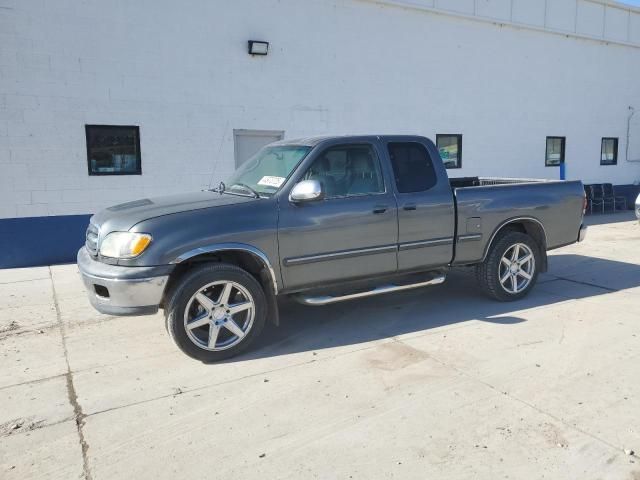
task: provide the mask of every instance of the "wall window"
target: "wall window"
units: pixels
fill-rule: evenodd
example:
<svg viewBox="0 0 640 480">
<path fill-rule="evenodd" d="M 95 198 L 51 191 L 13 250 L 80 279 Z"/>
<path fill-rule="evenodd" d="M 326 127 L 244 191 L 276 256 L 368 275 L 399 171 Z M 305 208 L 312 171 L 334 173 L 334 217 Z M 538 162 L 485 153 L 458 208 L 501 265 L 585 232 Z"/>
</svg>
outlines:
<svg viewBox="0 0 640 480">
<path fill-rule="evenodd" d="M 379 161 L 374 151 L 370 145 L 348 145 L 330 148 L 316 158 L 305 175 L 303 179 L 314 179 L 319 181 L 323 186 L 326 198 L 345 197 L 363 195 L 385 193 L 385 188 Z"/>
<path fill-rule="evenodd" d="M 617 165 L 618 147 L 618 138 L 606 137 L 602 138 L 601 145 L 601 156 L 600 165 Z"/>
<path fill-rule="evenodd" d="M 139 131 L 139 126 L 117 126 L 95 125 L 86 125 L 87 157 L 89 175 L 141 175 L 141 161 Z"/>
<path fill-rule="evenodd" d="M 548 136 L 546 139 L 546 145 L 545 166 L 559 166 L 565 162 L 565 137 Z"/>
<path fill-rule="evenodd" d="M 398 192 L 403 193 L 421 192 L 429 189 L 437 183 L 437 179 L 434 167 L 430 157 L 426 149 L 422 144 L 414 142 L 393 142 L 388 144 L 388 148 Z"/>
<path fill-rule="evenodd" d="M 462 134 L 436 134 L 436 144 L 441 157 L 446 168 L 461 168 L 462 140 Z"/>
</svg>

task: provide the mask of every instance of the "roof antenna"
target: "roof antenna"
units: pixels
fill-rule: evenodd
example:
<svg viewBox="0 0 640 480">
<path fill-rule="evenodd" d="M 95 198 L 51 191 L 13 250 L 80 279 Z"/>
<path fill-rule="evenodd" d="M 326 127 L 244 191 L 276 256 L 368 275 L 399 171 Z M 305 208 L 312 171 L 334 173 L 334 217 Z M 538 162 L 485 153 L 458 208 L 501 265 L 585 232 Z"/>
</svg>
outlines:
<svg viewBox="0 0 640 480">
<path fill-rule="evenodd" d="M 226 135 L 229 125 L 229 120 L 227 120 L 224 127 L 223 134 L 220 141 L 219 146 L 214 163 L 212 168 L 212 172 L 208 184 L 207 189 L 210 190 L 218 164 L 220 160 L 220 156 L 222 148 Z"/>
</svg>

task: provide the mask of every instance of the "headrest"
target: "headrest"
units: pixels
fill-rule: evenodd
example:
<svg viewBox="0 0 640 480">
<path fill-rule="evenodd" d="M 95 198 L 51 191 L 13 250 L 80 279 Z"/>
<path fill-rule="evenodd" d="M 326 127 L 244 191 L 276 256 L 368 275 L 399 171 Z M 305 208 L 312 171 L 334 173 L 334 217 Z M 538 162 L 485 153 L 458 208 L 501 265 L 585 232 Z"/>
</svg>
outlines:
<svg viewBox="0 0 640 480">
<path fill-rule="evenodd" d="M 354 171 L 372 171 L 373 167 L 372 160 L 368 152 L 363 150 L 355 150 L 350 153 L 350 157 L 351 169 Z"/>
<path fill-rule="evenodd" d="M 327 173 L 330 169 L 330 163 L 328 159 L 328 158 L 323 156 L 323 157 L 318 158 L 313 164 L 311 168 L 311 171 L 316 174 L 322 174 Z"/>
</svg>

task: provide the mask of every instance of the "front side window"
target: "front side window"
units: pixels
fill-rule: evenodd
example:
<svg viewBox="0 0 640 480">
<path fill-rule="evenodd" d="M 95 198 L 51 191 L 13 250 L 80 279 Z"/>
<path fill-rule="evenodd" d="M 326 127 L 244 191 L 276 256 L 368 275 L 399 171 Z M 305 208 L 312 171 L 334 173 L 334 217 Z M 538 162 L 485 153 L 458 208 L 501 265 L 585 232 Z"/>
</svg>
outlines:
<svg viewBox="0 0 640 480">
<path fill-rule="evenodd" d="M 312 148 L 308 146 L 292 145 L 284 145 L 280 146 L 265 146 L 242 164 L 232 175 L 226 185 L 226 189 L 243 194 L 255 192 L 262 196 L 270 196 L 277 192 L 299 163 L 304 159 Z"/>
<path fill-rule="evenodd" d="M 462 134 L 436 134 L 436 143 L 440 155 L 446 168 L 461 168 L 462 140 Z"/>
<path fill-rule="evenodd" d="M 565 137 L 558 137 L 552 136 L 550 137 L 546 137 L 546 147 L 545 166 L 559 166 L 564 163 L 565 159 Z"/>
<path fill-rule="evenodd" d="M 618 138 L 606 137 L 608 138 L 602 138 L 601 145 L 601 156 L 600 165 L 617 165 L 618 147 Z"/>
<path fill-rule="evenodd" d="M 437 183 L 437 178 L 435 170 L 430 157 L 426 149 L 422 144 L 414 142 L 393 142 L 388 144 L 388 148 L 397 188 L 399 193 L 409 193 L 426 191 L 432 187 Z"/>
<path fill-rule="evenodd" d="M 139 131 L 139 126 L 85 125 L 86 134 L 88 171 L 89 175 L 141 175 L 141 161 Z"/>
<path fill-rule="evenodd" d="M 304 179 L 314 179 L 319 181 L 323 186 L 326 198 L 344 197 L 384 193 L 385 189 L 379 161 L 371 145 L 347 145 L 329 148 L 318 157 L 314 161 L 305 174 Z"/>
</svg>

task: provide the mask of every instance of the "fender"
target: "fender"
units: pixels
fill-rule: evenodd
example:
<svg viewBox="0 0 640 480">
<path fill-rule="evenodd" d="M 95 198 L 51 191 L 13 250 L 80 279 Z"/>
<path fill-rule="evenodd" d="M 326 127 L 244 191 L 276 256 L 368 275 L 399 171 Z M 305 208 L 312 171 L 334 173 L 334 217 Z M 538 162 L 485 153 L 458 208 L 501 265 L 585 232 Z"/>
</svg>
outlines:
<svg viewBox="0 0 640 480">
<path fill-rule="evenodd" d="M 271 279 L 275 295 L 277 295 L 279 290 L 279 285 L 276 278 L 275 272 L 267 255 L 261 250 L 251 245 L 240 243 L 217 243 L 196 248 L 183 253 L 169 263 L 174 264 L 179 264 L 191 258 L 204 254 L 225 251 L 242 251 L 250 253 L 260 261 L 268 271 Z"/>
<path fill-rule="evenodd" d="M 483 256 L 481 262 L 484 262 L 488 254 L 493 241 L 498 233 L 506 226 L 512 223 L 520 221 L 531 221 L 538 224 L 542 231 L 544 243 L 543 248 L 541 252 L 544 258 L 542 272 L 546 271 L 546 260 L 547 240 L 547 236 L 545 228 L 541 221 L 533 217 L 527 216 L 521 217 L 516 217 L 508 219 L 498 225 L 492 234 L 485 248 Z"/>
</svg>

